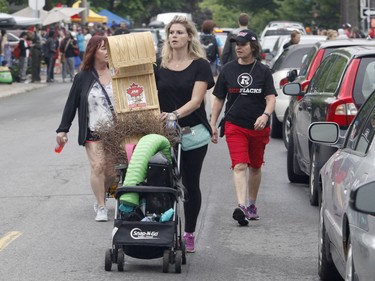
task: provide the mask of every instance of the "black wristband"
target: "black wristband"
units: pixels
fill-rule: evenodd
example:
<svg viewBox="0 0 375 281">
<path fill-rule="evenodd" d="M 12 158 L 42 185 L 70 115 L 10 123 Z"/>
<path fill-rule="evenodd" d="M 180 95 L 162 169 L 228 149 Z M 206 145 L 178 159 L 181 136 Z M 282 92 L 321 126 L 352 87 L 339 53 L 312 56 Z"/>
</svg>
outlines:
<svg viewBox="0 0 375 281">
<path fill-rule="evenodd" d="M 265 112 L 263 114 L 267 116 L 268 116 L 269 119 L 271 116 L 269 113 Z"/>
</svg>

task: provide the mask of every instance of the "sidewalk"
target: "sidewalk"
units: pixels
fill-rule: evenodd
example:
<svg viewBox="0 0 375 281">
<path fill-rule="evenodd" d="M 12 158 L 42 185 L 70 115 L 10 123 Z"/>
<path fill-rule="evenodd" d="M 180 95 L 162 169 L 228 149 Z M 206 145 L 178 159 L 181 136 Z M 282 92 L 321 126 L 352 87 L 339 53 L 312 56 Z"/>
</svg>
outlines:
<svg viewBox="0 0 375 281">
<path fill-rule="evenodd" d="M 46 87 L 50 85 L 49 84 L 44 82 L 38 83 L 19 83 L 15 82 L 11 84 L 0 84 L 0 99 L 4 97 L 5 97 L 18 94 L 23 93 L 40 88 Z"/>
</svg>

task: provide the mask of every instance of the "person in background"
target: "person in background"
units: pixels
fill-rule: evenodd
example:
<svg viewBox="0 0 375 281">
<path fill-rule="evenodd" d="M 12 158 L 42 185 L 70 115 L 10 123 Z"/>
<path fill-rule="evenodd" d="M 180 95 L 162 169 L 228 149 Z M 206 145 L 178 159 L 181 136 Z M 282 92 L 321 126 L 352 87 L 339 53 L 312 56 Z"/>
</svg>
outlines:
<svg viewBox="0 0 375 281">
<path fill-rule="evenodd" d="M 20 36 L 20 40 L 18 44 L 19 45 L 20 53 L 19 64 L 20 82 L 25 82 L 27 77 L 28 60 L 29 56 L 29 52 L 30 47 L 27 41 L 28 35 L 28 33 L 24 31 L 25 32 L 22 32 Z"/>
<path fill-rule="evenodd" d="M 261 51 L 261 47 L 255 33 L 248 30 L 243 30 L 238 33 L 236 38 L 229 39 L 235 42 L 238 59 L 226 64 L 221 71 L 214 89 L 215 98 L 210 122 L 213 133 L 212 142 L 217 144 L 218 140 L 217 120 L 227 98 L 225 121 L 224 125 L 226 140 L 232 163 L 234 186 L 238 205 L 235 209 L 232 216 L 240 225 L 247 225 L 249 220 L 259 220 L 256 203 L 262 175 L 261 168 L 264 161 L 264 153 L 266 145 L 269 141 L 270 132 L 269 121 L 275 107 L 277 93 L 274 86 L 271 69 L 256 59 Z"/>
<path fill-rule="evenodd" d="M 340 28 L 339 28 L 337 32 L 337 39 L 348 39 L 347 35 L 345 33 L 344 29 Z"/>
<path fill-rule="evenodd" d="M 229 62 L 230 61 L 235 60 L 237 57 L 235 49 L 235 44 L 230 42 L 230 39 L 235 37 L 238 33 L 240 31 L 244 29 L 248 29 L 249 21 L 249 15 L 245 13 L 241 13 L 238 19 L 238 23 L 239 27 L 232 32 L 228 34 L 222 53 L 221 60 L 222 66 Z"/>
<path fill-rule="evenodd" d="M 47 65 L 47 83 L 51 83 L 54 82 L 54 74 L 55 58 L 57 50 L 56 43 L 55 35 L 55 31 L 50 29 L 47 39 L 45 47 L 45 61 Z"/>
<path fill-rule="evenodd" d="M 70 76 L 70 82 L 73 82 L 73 79 L 75 71 L 74 69 L 75 65 L 75 61 L 74 48 L 77 48 L 77 44 L 76 40 L 72 36 L 70 31 L 66 31 L 66 33 L 65 37 L 62 41 L 59 50 L 62 55 L 62 57 L 61 61 L 63 65 L 62 73 L 63 83 L 68 75 Z"/>
<path fill-rule="evenodd" d="M 94 205 L 94 209 L 96 214 L 95 220 L 99 222 L 108 220 L 108 211 L 105 204 L 105 196 L 106 188 L 112 185 L 115 180 L 106 164 L 101 141 L 95 133 L 99 125 L 104 122 L 111 122 L 113 117 L 110 107 L 113 102 L 113 95 L 112 80 L 108 64 L 108 55 L 105 43 L 107 39 L 105 36 L 94 35 L 89 41 L 83 58 L 82 69 L 75 77 L 63 111 L 61 122 L 57 130 L 56 141 L 58 145 L 65 145 L 68 141 L 68 133 L 78 109 L 78 143 L 85 147 L 91 170 L 90 182 L 96 201 Z M 111 103 L 108 102 L 107 96 Z"/>
<path fill-rule="evenodd" d="M 338 32 L 336 30 L 332 29 L 328 29 L 327 32 L 327 36 L 326 40 L 332 40 L 337 39 L 338 35 Z"/>
<path fill-rule="evenodd" d="M 293 30 L 291 34 L 290 35 L 290 41 L 285 44 L 284 43 L 283 49 L 287 49 L 288 47 L 292 45 L 297 44 L 300 42 L 301 34 L 298 30 Z"/>
<path fill-rule="evenodd" d="M 10 67 L 12 66 L 12 56 L 11 52 L 10 45 L 7 39 L 7 33 L 5 29 L 3 29 L 1 30 L 0 49 L 0 65 L 2 65 Z"/>
<path fill-rule="evenodd" d="M 84 36 L 85 41 L 84 45 L 85 43 L 85 49 L 87 45 L 92 36 L 87 27 L 83 27 L 82 31 Z"/>
<path fill-rule="evenodd" d="M 114 35 L 118 35 L 127 34 L 131 32 L 127 29 L 126 24 L 123 20 L 120 24 L 121 25 L 117 28 L 116 29 L 114 33 L 112 34 Z"/>
<path fill-rule="evenodd" d="M 347 23 L 344 23 L 342 26 L 342 27 L 344 30 L 344 32 L 348 39 L 349 37 L 350 39 L 351 29 L 351 24 Z"/>
<path fill-rule="evenodd" d="M 167 38 L 163 46 L 161 58 L 157 60 L 157 64 L 155 68 L 155 75 L 161 112 L 161 119 L 165 120 L 171 116 L 178 119 L 178 124 L 183 128 L 188 128 L 201 124 L 211 135 L 211 129 L 207 119 L 204 102 L 204 97 L 207 90 L 214 86 L 214 82 L 209 62 L 205 58 L 205 53 L 199 39 L 198 33 L 193 22 L 182 16 L 175 16 L 172 20 L 166 27 Z M 201 206 L 200 176 L 204 159 L 208 149 L 208 143 L 202 146 L 191 150 L 182 151 L 181 156 L 181 170 L 182 182 L 189 194 L 189 200 L 184 203 L 185 225 L 185 232 L 183 236 L 186 244 L 186 252 L 195 252 L 195 236 L 194 234 Z"/>
<path fill-rule="evenodd" d="M 86 45 L 85 35 L 82 32 L 82 31 L 81 27 L 77 27 L 77 32 L 76 37 L 77 43 L 79 50 L 80 53 L 79 56 L 82 62 L 83 58 L 83 55 L 85 51 Z"/>
<path fill-rule="evenodd" d="M 31 36 L 31 45 L 30 43 L 31 51 L 31 74 L 32 76 L 31 83 L 41 82 L 41 78 L 40 74 L 41 70 L 42 50 L 42 40 L 41 27 L 40 25 L 36 25 L 33 32 Z"/>
</svg>

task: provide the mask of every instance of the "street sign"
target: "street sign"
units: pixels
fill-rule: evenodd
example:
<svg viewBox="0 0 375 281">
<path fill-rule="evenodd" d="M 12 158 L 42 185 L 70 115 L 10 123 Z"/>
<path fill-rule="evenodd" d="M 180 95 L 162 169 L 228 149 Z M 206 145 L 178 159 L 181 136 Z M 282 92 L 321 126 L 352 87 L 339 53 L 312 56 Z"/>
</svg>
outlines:
<svg viewBox="0 0 375 281">
<path fill-rule="evenodd" d="M 45 5 L 45 0 L 28 0 L 28 3 L 29 7 L 35 10 L 42 10 Z"/>
<path fill-rule="evenodd" d="M 361 18 L 367 18 L 369 16 L 375 16 L 375 8 L 367 9 L 363 9 L 362 7 L 361 12 Z"/>
</svg>

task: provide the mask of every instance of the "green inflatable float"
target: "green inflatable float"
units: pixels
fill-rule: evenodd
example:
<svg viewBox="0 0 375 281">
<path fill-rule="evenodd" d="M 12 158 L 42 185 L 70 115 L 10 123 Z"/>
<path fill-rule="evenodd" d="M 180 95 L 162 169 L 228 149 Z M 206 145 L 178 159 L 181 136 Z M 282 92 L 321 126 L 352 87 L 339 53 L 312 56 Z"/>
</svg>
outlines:
<svg viewBox="0 0 375 281">
<path fill-rule="evenodd" d="M 171 163 L 170 145 L 169 140 L 165 137 L 161 135 L 155 134 L 148 134 L 140 139 L 135 148 L 129 163 L 124 181 L 122 186 L 135 186 L 145 180 L 147 173 L 148 163 L 152 156 L 159 152 L 161 152 L 166 156 L 170 163 Z M 120 202 L 125 205 L 135 206 L 139 206 L 139 193 L 126 193 L 120 196 Z"/>
</svg>

